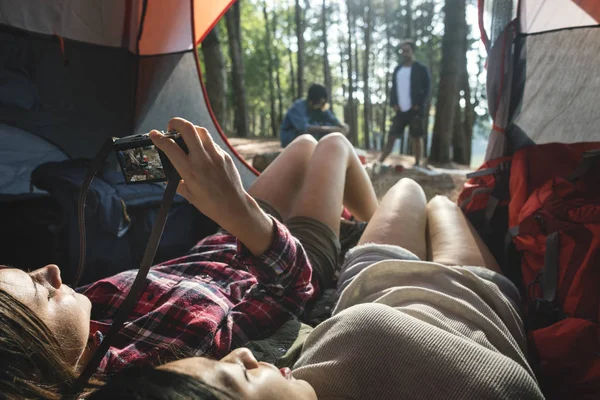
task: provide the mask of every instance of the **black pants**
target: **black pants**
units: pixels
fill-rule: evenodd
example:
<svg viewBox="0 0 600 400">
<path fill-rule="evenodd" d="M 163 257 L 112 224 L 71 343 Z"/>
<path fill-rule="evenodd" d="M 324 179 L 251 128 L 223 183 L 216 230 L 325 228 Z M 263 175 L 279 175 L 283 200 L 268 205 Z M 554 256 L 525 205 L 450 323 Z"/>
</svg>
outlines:
<svg viewBox="0 0 600 400">
<path fill-rule="evenodd" d="M 416 110 L 410 110 L 405 112 L 399 111 L 397 112 L 392 121 L 392 125 L 389 132 L 390 137 L 394 137 L 397 138 L 403 136 L 404 131 L 407 125 L 409 126 L 409 133 L 412 138 L 420 138 L 424 136 L 422 118 Z"/>
</svg>

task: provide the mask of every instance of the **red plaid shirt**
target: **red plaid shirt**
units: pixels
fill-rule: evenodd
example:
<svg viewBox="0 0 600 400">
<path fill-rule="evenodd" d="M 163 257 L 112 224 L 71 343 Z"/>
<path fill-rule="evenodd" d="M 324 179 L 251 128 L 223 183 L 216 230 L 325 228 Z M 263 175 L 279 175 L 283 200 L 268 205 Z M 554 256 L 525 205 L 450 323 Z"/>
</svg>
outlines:
<svg viewBox="0 0 600 400">
<path fill-rule="evenodd" d="M 256 257 L 233 236 L 225 233 L 210 236 L 199 242 L 187 255 L 152 267 L 146 279 L 147 283 L 133 312 L 100 365 L 99 372 L 112 373 L 132 363 L 155 363 L 181 356 L 209 355 L 218 358 L 251 340 L 266 337 L 293 315 L 301 313 L 306 302 L 314 296 L 316 289 L 312 282 L 312 270 L 304 249 L 283 224 L 274 219 L 274 238 L 271 248 L 262 256 Z M 138 270 L 132 270 L 101 280 L 83 288 L 82 292 L 92 301 L 91 335 L 97 331 L 106 334 Z"/>
</svg>

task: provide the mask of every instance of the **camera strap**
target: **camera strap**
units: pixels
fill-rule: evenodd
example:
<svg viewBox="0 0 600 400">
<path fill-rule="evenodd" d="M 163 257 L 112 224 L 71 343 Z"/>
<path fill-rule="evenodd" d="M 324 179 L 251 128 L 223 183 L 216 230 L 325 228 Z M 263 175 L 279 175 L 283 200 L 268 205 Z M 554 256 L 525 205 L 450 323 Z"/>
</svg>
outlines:
<svg viewBox="0 0 600 400">
<path fill-rule="evenodd" d="M 163 196 L 157 217 L 155 221 L 136 277 L 125 299 L 121 305 L 108 332 L 95 352 L 77 379 L 71 387 L 68 394 L 74 396 L 84 389 L 88 381 L 97 369 L 109 348 L 133 309 L 144 286 L 146 278 L 152 264 L 165 226 L 169 211 L 181 177 L 174 168 L 168 178 L 168 183 Z M 85 233 L 85 201 L 89 187 L 94 177 L 101 169 L 106 158 L 112 149 L 113 139 L 109 138 L 95 158 L 87 172 L 82 187 L 78 203 L 78 215 L 80 235 L 80 261 L 76 275 L 76 283 L 78 283 L 84 269 L 86 248 Z"/>
</svg>

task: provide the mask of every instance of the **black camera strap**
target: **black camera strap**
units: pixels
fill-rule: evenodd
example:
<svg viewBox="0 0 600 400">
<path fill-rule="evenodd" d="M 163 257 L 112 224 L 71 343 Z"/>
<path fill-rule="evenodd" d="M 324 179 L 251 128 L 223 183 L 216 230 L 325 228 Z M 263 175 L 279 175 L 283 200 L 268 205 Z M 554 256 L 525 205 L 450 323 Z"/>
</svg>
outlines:
<svg viewBox="0 0 600 400">
<path fill-rule="evenodd" d="M 133 309 L 144 286 L 146 278 L 152 264 L 165 226 L 169 211 L 181 177 L 174 168 L 168 178 L 168 183 L 163 196 L 160 208 L 152 229 L 137 275 L 125 299 L 121 305 L 108 332 L 95 352 L 75 382 L 70 388 L 68 395 L 75 396 L 84 389 L 91 376 L 95 373 L 100 363 Z M 84 183 L 80 194 L 78 206 L 78 214 L 80 234 L 80 262 L 76 275 L 76 283 L 78 282 L 84 269 L 86 248 L 85 233 L 85 201 L 90 184 L 97 173 L 101 170 L 102 166 L 112 147 L 113 139 L 111 138 L 103 146 L 101 150 L 94 159 L 86 174 Z"/>
</svg>

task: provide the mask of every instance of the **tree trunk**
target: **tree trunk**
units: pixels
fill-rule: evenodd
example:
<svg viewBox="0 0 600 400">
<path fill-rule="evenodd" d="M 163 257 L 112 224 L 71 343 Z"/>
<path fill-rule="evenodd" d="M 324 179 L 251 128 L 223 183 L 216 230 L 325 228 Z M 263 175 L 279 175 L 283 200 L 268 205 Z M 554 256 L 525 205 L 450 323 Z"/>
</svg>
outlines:
<svg viewBox="0 0 600 400">
<path fill-rule="evenodd" d="M 332 80 L 330 67 L 328 54 L 329 52 L 328 36 L 327 31 L 329 14 L 326 5 L 326 0 L 323 0 L 322 5 L 322 37 L 324 54 L 323 55 L 323 63 L 324 83 L 330 97 L 330 103 L 333 104 L 331 97 L 332 97 Z"/>
<path fill-rule="evenodd" d="M 267 130 L 266 117 L 263 111 L 261 111 L 260 114 L 260 136 L 264 136 L 264 134 Z"/>
<path fill-rule="evenodd" d="M 425 158 L 428 158 L 429 138 L 430 121 L 430 117 L 432 102 L 432 92 L 431 90 L 426 103 L 425 108 L 424 119 L 425 117 L 424 126 L 424 135 L 423 154 Z M 434 54 L 433 50 L 430 46 L 427 56 L 428 56 L 428 61 L 430 73 L 430 81 L 432 84 L 437 81 L 437 75 L 434 63 Z"/>
<path fill-rule="evenodd" d="M 442 57 L 438 95 L 436 107 L 436 113 L 430 161 L 440 163 L 448 163 L 450 159 L 450 144 L 452 140 L 451 136 L 455 113 L 456 101 L 459 86 L 460 54 L 462 34 L 460 26 L 465 17 L 465 0 L 446 0 L 444 21 L 445 29 L 442 45 Z"/>
<path fill-rule="evenodd" d="M 348 64 L 347 68 L 348 86 L 347 120 L 350 126 L 349 138 L 352 143 L 356 145 L 357 137 L 357 129 L 355 115 L 354 94 L 353 63 L 353 34 L 354 30 L 352 29 L 353 23 L 353 18 L 350 4 L 348 4 L 347 16 L 348 22 Z"/>
<path fill-rule="evenodd" d="M 339 47 L 339 56 L 340 60 L 339 64 L 341 81 L 342 93 L 343 99 L 346 99 L 347 94 L 347 90 L 346 79 L 343 77 L 347 75 L 344 68 L 344 55 L 346 52 L 346 48 L 345 50 L 344 45 L 345 39 L 342 34 L 338 39 Z M 350 120 L 345 119 L 345 122 L 348 122 Z"/>
<path fill-rule="evenodd" d="M 277 125 L 280 126 L 282 121 L 283 115 L 283 96 L 281 87 L 280 70 L 280 61 L 279 52 L 276 46 L 273 50 L 274 50 L 274 62 L 275 72 L 277 91 L 278 109 L 277 118 Z M 277 35 L 277 14 L 276 9 L 273 13 L 272 24 L 273 35 L 275 40 L 278 40 Z"/>
<path fill-rule="evenodd" d="M 414 23 L 412 10 L 413 10 L 412 4 L 412 0 L 406 0 L 406 39 L 413 39 L 414 41 L 413 34 L 413 23 Z"/>
<path fill-rule="evenodd" d="M 267 84 L 269 88 L 270 112 L 271 135 L 274 137 L 278 136 L 275 94 L 275 89 L 273 83 L 273 68 L 272 45 L 270 27 L 266 1 L 263 1 L 263 14 L 265 22 L 265 47 L 267 59 L 267 66 L 268 80 Z"/>
<path fill-rule="evenodd" d="M 246 92 L 244 78 L 244 65 L 241 46 L 240 8 L 240 7 L 240 0 L 234 3 L 230 10 L 225 14 L 228 34 L 230 52 L 230 56 L 232 63 L 232 87 L 234 95 L 235 110 L 234 127 L 237 136 L 242 137 L 248 137 L 248 131 Z"/>
<path fill-rule="evenodd" d="M 465 72 L 463 75 L 463 87 L 465 103 L 464 118 L 464 124 L 465 144 L 466 146 L 464 164 L 469 165 L 471 164 L 472 148 L 473 130 L 475 117 L 474 108 L 475 104 L 472 102 L 472 98 L 471 89 L 469 84 L 468 73 L 465 68 Z"/>
<path fill-rule="evenodd" d="M 295 81 L 296 76 L 295 75 L 294 63 L 293 58 L 293 54 L 290 46 L 288 45 L 289 66 L 290 68 L 290 93 L 292 101 L 296 100 L 296 99 L 301 97 L 302 95 L 297 96 L 296 92 Z M 288 29 L 288 38 L 292 37 L 292 22 L 291 13 L 288 13 L 289 16 L 287 25 Z"/>
<path fill-rule="evenodd" d="M 215 25 L 211 31 L 206 36 L 202 43 L 202 51 L 205 68 L 205 83 L 211 108 L 220 126 L 225 129 L 227 120 L 226 111 L 227 107 L 226 102 L 226 94 L 227 78 L 225 62 L 220 43 L 218 25 Z"/>
<path fill-rule="evenodd" d="M 364 53 L 363 78 L 364 110 L 363 118 L 364 140 L 364 148 L 369 150 L 370 146 L 371 118 L 371 106 L 369 80 L 369 66 L 371 50 L 371 41 L 373 10 L 372 0 L 367 0 L 366 8 L 367 7 L 365 26 L 364 31 L 365 48 Z"/>
<path fill-rule="evenodd" d="M 456 99 L 455 111 L 452 132 L 452 157 L 453 161 L 460 164 L 464 164 L 465 152 L 465 138 L 464 131 L 463 114 L 462 109 L 460 105 L 461 96 L 459 95 Z"/>
<path fill-rule="evenodd" d="M 456 29 L 460 31 L 461 36 L 460 49 L 460 62 L 458 75 L 459 93 L 462 91 L 462 95 L 457 96 L 458 103 L 456 106 L 459 111 L 455 113 L 455 118 L 459 115 L 459 119 L 454 122 L 453 153 L 453 161 L 457 163 L 467 165 L 469 164 L 468 153 L 468 147 L 470 147 L 470 143 L 467 132 L 465 131 L 466 123 L 466 116 L 467 110 L 470 106 L 470 92 L 468 97 L 466 96 L 465 81 L 468 87 L 467 53 L 468 49 L 468 30 L 465 13 L 463 14 Z M 464 111 L 460 103 L 464 95 Z"/>
<path fill-rule="evenodd" d="M 304 96 L 304 74 L 303 76 L 304 68 L 304 20 L 303 16 L 302 7 L 300 4 L 300 0 L 295 0 L 295 13 L 296 31 L 298 52 L 297 53 L 297 89 L 298 97 Z"/>
<path fill-rule="evenodd" d="M 387 128 L 388 110 L 390 102 L 390 96 L 392 73 L 392 46 L 391 42 L 392 32 L 392 25 L 389 16 L 386 19 L 386 43 L 385 58 L 386 62 L 385 93 L 383 97 L 385 100 L 382 109 L 382 124 L 381 128 L 382 142 L 382 146 L 383 146 L 387 137 Z M 388 0 L 384 2 L 384 3 L 386 9 L 391 11 L 393 0 Z"/>
</svg>

